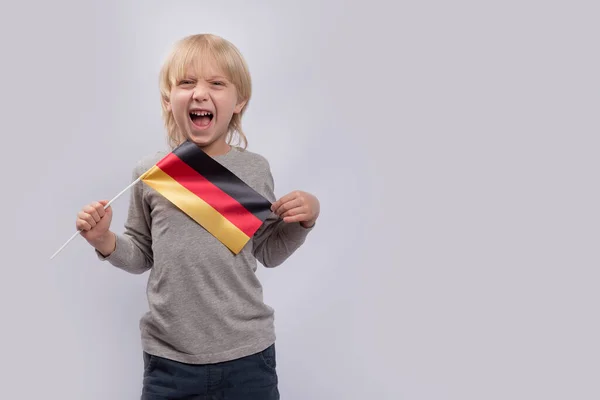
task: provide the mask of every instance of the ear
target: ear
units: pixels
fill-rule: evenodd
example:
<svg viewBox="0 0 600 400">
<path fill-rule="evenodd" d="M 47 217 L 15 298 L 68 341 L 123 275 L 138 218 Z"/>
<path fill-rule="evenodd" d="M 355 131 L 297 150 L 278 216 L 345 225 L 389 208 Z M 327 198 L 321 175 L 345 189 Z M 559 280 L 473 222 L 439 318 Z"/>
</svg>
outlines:
<svg viewBox="0 0 600 400">
<path fill-rule="evenodd" d="M 239 114 L 243 109 L 247 102 L 247 100 L 240 100 L 236 106 L 235 106 L 234 110 L 234 114 Z"/>
<path fill-rule="evenodd" d="M 161 95 L 162 104 L 166 111 L 171 112 L 172 112 L 172 109 L 169 97 L 163 95 L 162 97 Z"/>
</svg>

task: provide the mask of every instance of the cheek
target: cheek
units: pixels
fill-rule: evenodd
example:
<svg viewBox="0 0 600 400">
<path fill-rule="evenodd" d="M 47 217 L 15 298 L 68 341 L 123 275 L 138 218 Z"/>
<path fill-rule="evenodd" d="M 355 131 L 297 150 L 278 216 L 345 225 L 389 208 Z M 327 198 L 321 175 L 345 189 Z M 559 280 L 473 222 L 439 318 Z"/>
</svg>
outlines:
<svg viewBox="0 0 600 400">
<path fill-rule="evenodd" d="M 180 96 L 173 96 L 171 99 L 171 111 L 175 116 L 183 114 L 187 114 L 187 103 L 185 99 Z"/>
<path fill-rule="evenodd" d="M 228 113 L 232 113 L 235 112 L 237 104 L 237 96 L 233 93 L 223 91 L 215 94 L 213 97 L 214 101 L 219 104 L 222 110 Z"/>
</svg>

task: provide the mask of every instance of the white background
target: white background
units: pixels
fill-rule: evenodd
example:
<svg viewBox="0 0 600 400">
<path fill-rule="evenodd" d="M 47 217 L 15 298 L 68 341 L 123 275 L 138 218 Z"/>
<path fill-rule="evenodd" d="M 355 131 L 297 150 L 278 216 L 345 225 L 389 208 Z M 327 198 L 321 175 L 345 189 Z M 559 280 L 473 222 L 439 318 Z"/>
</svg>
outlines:
<svg viewBox="0 0 600 400">
<path fill-rule="evenodd" d="M 147 275 L 133 276 L 98 261 L 83 239 L 74 240 L 52 263 L 48 257 L 73 234 L 76 211 L 92 200 L 112 197 L 128 184 L 136 160 L 165 146 L 158 96 L 158 69 L 173 42 L 189 33 L 212 32 L 231 40 L 243 51 L 253 74 L 254 93 L 244 125 L 252 149 L 270 160 L 279 197 L 296 188 L 315 193 L 322 202 L 322 218 L 304 246 L 285 265 L 273 270 L 260 269 L 268 303 L 276 309 L 278 363 L 282 400 L 408 399 L 413 400 L 600 399 L 599 293 L 598 130 L 599 91 L 598 8 L 592 1 L 316 2 L 87 1 L 57 0 L 2 4 L 0 15 L 2 101 L 2 247 L 0 304 L 1 398 L 11 399 L 112 400 L 140 398 L 142 365 L 138 320 L 146 309 L 145 286 Z M 126 214 L 128 195 L 114 203 L 114 229 L 121 233 Z"/>
</svg>

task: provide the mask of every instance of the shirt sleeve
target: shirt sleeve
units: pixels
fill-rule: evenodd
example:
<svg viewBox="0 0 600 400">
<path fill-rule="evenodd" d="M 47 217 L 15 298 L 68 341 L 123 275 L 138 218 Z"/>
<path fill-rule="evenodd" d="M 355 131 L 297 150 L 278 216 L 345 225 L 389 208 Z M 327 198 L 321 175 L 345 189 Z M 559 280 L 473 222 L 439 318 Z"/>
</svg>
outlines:
<svg viewBox="0 0 600 400">
<path fill-rule="evenodd" d="M 271 213 L 253 237 L 253 254 L 258 261 L 267 268 L 273 268 L 279 266 L 291 256 L 305 241 L 309 233 L 315 227 L 305 228 L 299 223 L 286 223 L 274 213 Z M 267 162 L 265 185 L 263 189 L 263 194 L 269 201 L 274 202 L 276 199 L 274 193 L 274 182 L 270 168 Z"/>
<path fill-rule="evenodd" d="M 116 248 L 109 256 L 105 257 L 96 250 L 96 254 L 100 260 L 109 262 L 115 266 L 133 274 L 140 274 L 150 269 L 153 264 L 153 260 L 151 226 L 151 217 L 150 208 L 143 196 L 144 184 L 140 180 L 131 190 L 130 200 L 127 218 L 125 224 L 125 229 L 123 234 L 115 234 L 116 238 Z M 132 174 L 132 181 L 138 178 L 143 172 L 141 165 L 137 165 Z"/>
</svg>

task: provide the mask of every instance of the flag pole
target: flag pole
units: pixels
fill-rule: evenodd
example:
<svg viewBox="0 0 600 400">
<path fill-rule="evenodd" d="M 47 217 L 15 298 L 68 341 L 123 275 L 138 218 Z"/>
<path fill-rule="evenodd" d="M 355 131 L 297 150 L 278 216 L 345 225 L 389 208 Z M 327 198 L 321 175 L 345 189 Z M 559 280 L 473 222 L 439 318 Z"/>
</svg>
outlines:
<svg viewBox="0 0 600 400">
<path fill-rule="evenodd" d="M 144 175 L 142 175 L 130 184 L 107 203 L 104 207 L 105 210 L 118 198 L 129 189 L 141 180 Z M 51 260 L 57 255 L 73 240 L 74 240 L 77 235 L 81 233 L 82 230 L 79 230 L 73 234 L 70 239 L 61 246 L 50 258 Z"/>
</svg>

